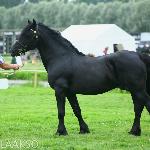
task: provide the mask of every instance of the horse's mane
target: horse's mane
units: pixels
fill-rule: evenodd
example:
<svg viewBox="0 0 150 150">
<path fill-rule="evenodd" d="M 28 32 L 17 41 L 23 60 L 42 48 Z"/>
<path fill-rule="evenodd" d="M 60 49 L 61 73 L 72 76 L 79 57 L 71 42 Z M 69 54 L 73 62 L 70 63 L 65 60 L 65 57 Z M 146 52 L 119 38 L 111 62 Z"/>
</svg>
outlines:
<svg viewBox="0 0 150 150">
<path fill-rule="evenodd" d="M 61 43 L 68 47 L 70 49 L 74 52 L 80 55 L 85 56 L 85 54 L 82 54 L 84 53 L 78 51 L 78 49 L 73 46 L 71 42 L 70 42 L 66 39 L 63 37 L 62 37 L 60 32 L 53 29 L 51 29 L 45 25 L 41 23 L 38 24 L 40 28 L 40 26 L 44 27 L 44 28 L 48 33 L 49 31 L 51 35 L 56 38 L 56 40 L 62 41 L 61 42 Z"/>
</svg>

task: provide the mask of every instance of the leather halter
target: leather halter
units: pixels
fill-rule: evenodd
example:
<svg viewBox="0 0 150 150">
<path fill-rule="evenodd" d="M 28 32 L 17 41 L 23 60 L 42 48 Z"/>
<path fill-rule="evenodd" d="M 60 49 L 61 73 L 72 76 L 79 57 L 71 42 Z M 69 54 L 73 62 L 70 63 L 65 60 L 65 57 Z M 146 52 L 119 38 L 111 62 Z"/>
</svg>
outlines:
<svg viewBox="0 0 150 150">
<path fill-rule="evenodd" d="M 22 42 L 16 41 L 17 45 L 18 44 L 22 47 L 22 51 L 21 49 L 20 53 L 25 53 L 27 48 L 30 44 L 32 44 L 33 39 L 34 40 L 37 40 L 39 36 L 38 33 L 38 31 L 36 30 L 30 29 L 34 34 L 31 40 L 32 41 L 29 41 L 25 46 Z"/>
</svg>

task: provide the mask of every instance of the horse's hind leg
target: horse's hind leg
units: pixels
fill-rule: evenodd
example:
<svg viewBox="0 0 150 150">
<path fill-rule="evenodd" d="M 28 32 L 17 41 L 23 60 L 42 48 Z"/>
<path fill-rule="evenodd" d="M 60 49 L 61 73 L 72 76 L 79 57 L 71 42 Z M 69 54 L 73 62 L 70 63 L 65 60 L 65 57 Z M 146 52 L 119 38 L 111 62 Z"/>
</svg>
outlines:
<svg viewBox="0 0 150 150">
<path fill-rule="evenodd" d="M 133 125 L 129 133 L 135 135 L 136 136 L 140 136 L 141 134 L 140 120 L 142 111 L 143 111 L 144 106 L 144 102 L 141 101 L 142 97 L 141 98 L 140 94 L 132 94 L 132 96 L 134 107 L 135 116 Z"/>
<path fill-rule="evenodd" d="M 150 98 L 147 93 L 143 90 L 144 91 L 136 92 L 135 92 L 131 94 L 132 96 L 134 107 L 135 116 L 133 125 L 130 132 L 129 133 L 134 135 L 136 136 L 140 136 L 141 134 L 140 120 L 141 116 L 144 106 L 146 106 L 147 110 L 150 111 Z"/>
<path fill-rule="evenodd" d="M 77 98 L 75 94 L 68 93 L 67 96 L 69 102 L 72 108 L 75 115 L 78 119 L 80 127 L 80 132 L 81 134 L 88 133 L 90 132 L 88 127 L 84 120 L 83 120 L 80 107 L 78 103 L 78 102 Z"/>
</svg>

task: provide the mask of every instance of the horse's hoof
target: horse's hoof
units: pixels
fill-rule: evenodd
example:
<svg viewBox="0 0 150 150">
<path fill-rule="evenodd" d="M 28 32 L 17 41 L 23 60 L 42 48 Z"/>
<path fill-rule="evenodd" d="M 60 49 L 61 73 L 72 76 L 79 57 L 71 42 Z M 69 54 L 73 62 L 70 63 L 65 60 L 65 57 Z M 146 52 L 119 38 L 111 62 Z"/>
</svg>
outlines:
<svg viewBox="0 0 150 150">
<path fill-rule="evenodd" d="M 80 130 L 79 134 L 85 134 L 90 133 L 88 126 L 86 123 L 84 123 L 80 125 Z"/>
<path fill-rule="evenodd" d="M 65 130 L 60 130 L 62 131 L 56 130 L 58 131 L 54 134 L 57 135 L 62 136 L 60 135 L 64 136 L 68 135 L 68 132 Z"/>
<path fill-rule="evenodd" d="M 127 133 L 134 135 L 135 136 L 141 136 L 141 130 L 140 129 L 138 130 L 132 130 Z"/>
<path fill-rule="evenodd" d="M 89 129 L 81 129 L 79 133 L 80 134 L 86 134 L 90 133 Z"/>
</svg>

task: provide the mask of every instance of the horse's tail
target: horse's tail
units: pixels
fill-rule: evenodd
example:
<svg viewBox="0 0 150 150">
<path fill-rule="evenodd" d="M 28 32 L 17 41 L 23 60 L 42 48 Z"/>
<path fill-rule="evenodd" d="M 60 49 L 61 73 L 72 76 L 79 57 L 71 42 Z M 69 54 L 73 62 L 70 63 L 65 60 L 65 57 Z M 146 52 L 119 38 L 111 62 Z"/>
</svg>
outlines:
<svg viewBox="0 0 150 150">
<path fill-rule="evenodd" d="M 146 65 L 147 73 L 147 79 L 146 83 L 147 89 L 148 94 L 150 95 L 150 56 L 149 56 L 146 54 L 138 53 L 140 58 L 144 63 Z"/>
<path fill-rule="evenodd" d="M 146 54 L 138 53 L 138 54 L 140 58 L 146 65 L 147 66 L 149 66 L 150 68 L 150 56 Z"/>
<path fill-rule="evenodd" d="M 146 54 L 139 53 L 140 60 L 141 59 L 144 63 L 146 65 L 147 73 L 146 88 L 147 92 L 150 97 L 150 56 L 149 56 Z M 150 105 L 148 106 L 146 106 L 146 107 L 150 114 Z"/>
</svg>

